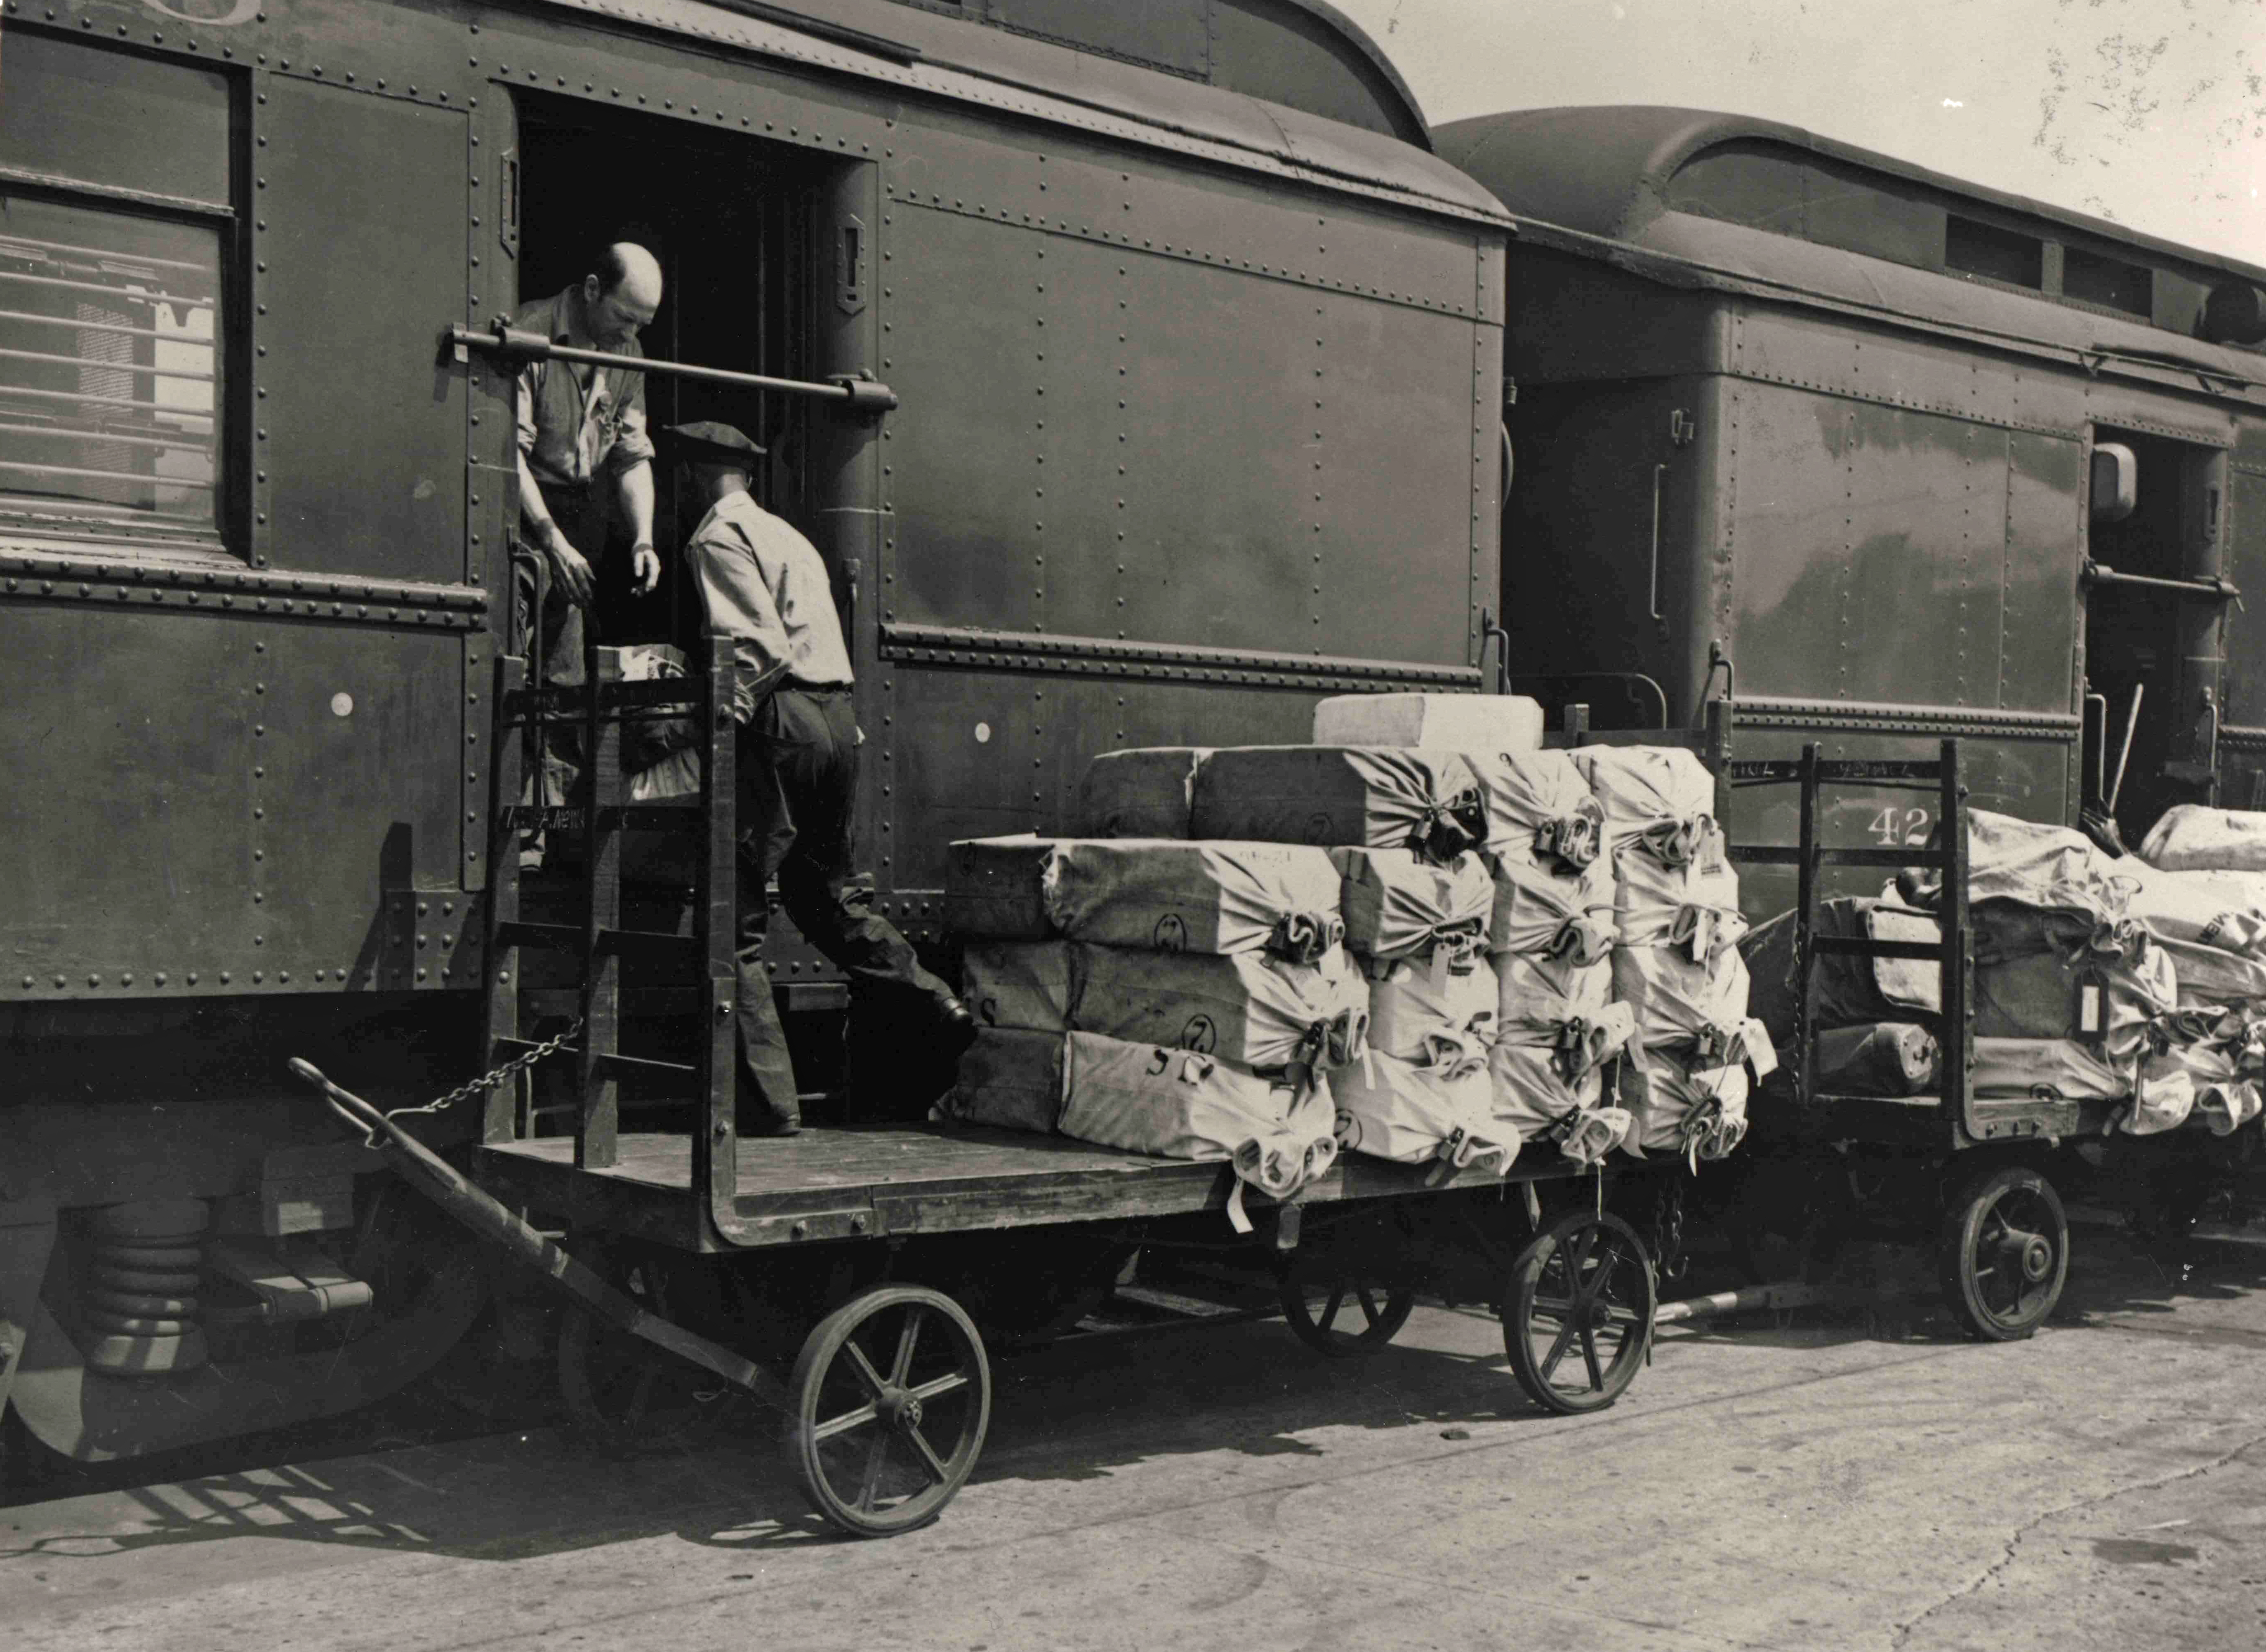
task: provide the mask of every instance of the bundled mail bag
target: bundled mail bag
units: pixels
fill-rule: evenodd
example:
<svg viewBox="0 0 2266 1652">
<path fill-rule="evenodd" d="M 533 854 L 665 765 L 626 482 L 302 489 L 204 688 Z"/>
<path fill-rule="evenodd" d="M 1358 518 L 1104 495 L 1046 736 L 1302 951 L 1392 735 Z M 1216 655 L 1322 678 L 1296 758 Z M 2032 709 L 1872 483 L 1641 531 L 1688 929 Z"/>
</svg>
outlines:
<svg viewBox="0 0 2266 1652">
<path fill-rule="evenodd" d="M 1488 815 L 1487 849 L 1496 861 L 1577 878 L 1601 864 L 1610 878 L 1604 811 L 1570 755 L 1565 751 L 1480 749 L 1463 754 L 1483 792 Z"/>
<path fill-rule="evenodd" d="M 1818 1071 L 1816 1088 L 1824 1093 L 1885 1097 L 1900 1097 L 1932 1093 L 1941 1076 L 1941 1045 L 1932 1029 L 1912 1022 L 1890 1022 L 1821 1030 L 1817 1035 Z"/>
<path fill-rule="evenodd" d="M 2160 871 L 2136 864 L 2131 874 L 2137 882 L 2129 900 L 2128 913 L 2159 940 L 2177 941 L 2266 962 L 2266 874 L 2203 871 Z"/>
<path fill-rule="evenodd" d="M 1013 1028 L 1060 1034 L 1071 1029 L 1077 998 L 1076 954 L 1071 943 L 1060 939 L 1039 942 L 970 941 L 962 953 L 962 995 L 982 1027 Z"/>
<path fill-rule="evenodd" d="M 2218 870 L 2266 873 L 2266 812 L 2226 810 L 2184 803 L 2167 809 L 2146 836 L 2138 852 L 2138 859 L 2161 870 Z"/>
<path fill-rule="evenodd" d="M 1201 748 L 1172 747 L 1132 749 L 1104 754 L 1091 760 L 1083 776 L 1067 835 L 1081 837 L 1187 838 L 1195 772 L 1206 752 Z"/>
<path fill-rule="evenodd" d="M 2225 1007 L 2266 1002 L 2266 961 L 2167 937 L 2154 943 L 2153 949 L 2168 961 L 2176 983 L 2176 1003 L 2181 1009 Z"/>
<path fill-rule="evenodd" d="M 1371 1047 L 1406 1061 L 1421 1058 L 1432 1038 L 1444 1035 L 1482 1048 L 1493 1041 L 1497 1025 L 1499 988 L 1496 977 L 1480 955 L 1436 951 L 1425 958 L 1374 961 L 1368 966 L 1370 1016 L 1368 1039 Z"/>
<path fill-rule="evenodd" d="M 1584 1165 L 1597 1165 L 1624 1140 L 1634 1121 L 1627 1110 L 1604 1102 L 1604 1063 L 1625 1046 L 1633 1025 L 1624 1006 L 1612 1006 L 1600 1024 L 1546 1031 L 1531 1028 L 1512 1029 L 1501 1035 L 1488 1056 L 1493 1110 L 1497 1120 L 1524 1140 L 1553 1144 L 1564 1157 Z"/>
<path fill-rule="evenodd" d="M 1940 1014 L 1941 969 L 1934 961 L 1821 955 L 1812 974 L 1815 1023 L 1822 1028 L 1926 1020 Z M 1793 1041 L 1796 1014 L 1795 913 L 1787 912 L 1753 928 L 1738 943 L 1751 974 L 1750 1012 L 1764 1021 L 1780 1045 Z M 1872 897 L 1833 897 L 1818 903 L 1815 933 L 1819 937 L 1939 943 L 1941 933 L 1936 918 L 1928 912 Z"/>
<path fill-rule="evenodd" d="M 1619 932 L 1614 919 L 1615 888 L 1608 864 L 1601 859 L 1579 871 L 1568 871 L 1527 859 L 1502 857 L 1492 850 L 1484 852 L 1492 877 L 1493 897 L 1488 919 L 1488 951 L 1546 955 L 1590 964 L 1604 960 Z"/>
<path fill-rule="evenodd" d="M 1749 1016 L 1749 976 L 1740 952 L 1735 945 L 1720 945 L 1711 954 L 1697 961 L 1682 947 L 1614 947 L 1611 968 L 1613 997 L 1629 1005 L 1636 1019 L 1640 1041 L 1648 1046 L 1687 1042 L 1701 1051 L 1720 1050 Z"/>
<path fill-rule="evenodd" d="M 1648 838 L 1658 854 L 1675 855 L 1677 840 L 1695 838 L 1703 821 L 1712 824 L 1715 780 L 1694 753 L 1682 748 L 1586 746 L 1568 754 L 1604 813 L 1607 846 L 1616 859 L 1634 841 Z"/>
<path fill-rule="evenodd" d="M 1749 927 L 1741 916 L 1739 886 L 1722 832 L 1712 819 L 1700 816 L 1692 829 L 1659 837 L 1639 836 L 1616 859 L 1616 920 L 1623 944 L 1632 946 L 1687 945 L 1697 957 L 1711 950 L 1718 940 L 1736 941 Z"/>
<path fill-rule="evenodd" d="M 1445 865 L 1486 839 L 1484 800 L 1467 764 L 1458 753 L 1379 747 L 1276 746 L 1220 749 L 1209 753 L 1196 774 L 1190 830 L 1191 837 L 1341 846 L 1408 849 L 1426 860 Z"/>
<path fill-rule="evenodd" d="M 1496 981 L 1498 1038 L 1518 1027 L 1550 1032 L 1572 1020 L 1595 1024 L 1613 998 L 1613 968 L 1610 959 L 1591 963 L 1550 956 L 1503 954 L 1492 956 L 1488 961 Z"/>
<path fill-rule="evenodd" d="M 1335 1075 L 1336 1130 L 1341 1148 L 1403 1163 L 1445 1162 L 1458 1169 L 1476 1166 L 1497 1174 L 1506 1173 L 1517 1155 L 1520 1136 L 1495 1117 L 1488 1047 L 1441 1037 L 1415 1061 L 1378 1053 Z"/>
<path fill-rule="evenodd" d="M 1634 1122 L 1620 1147 L 1634 1157 L 1661 1151 L 1684 1158 L 1692 1165 L 1727 1157 L 1743 1141 L 1748 1128 L 1747 1105 L 1751 1092 L 1750 1069 L 1743 1062 L 1692 1068 L 1652 1051 L 1642 1063 L 1632 1063 L 1623 1076 L 1622 1100 Z"/>
<path fill-rule="evenodd" d="M 1978 922 L 1985 907 L 2003 903 L 2110 925 L 2126 920 L 2128 903 L 2140 879 L 2124 862 L 2107 856 L 2080 832 L 1979 809 L 1969 811 L 1969 902 Z M 1941 901 L 1941 871 L 1908 872 L 1898 882 L 1920 906 L 1935 910 Z"/>
<path fill-rule="evenodd" d="M 1446 867 L 1422 859 L 1408 850 L 1335 847 L 1326 852 L 1341 880 L 1340 902 L 1345 922 L 1345 943 L 1352 952 L 1376 961 L 1424 960 L 1436 952 L 1470 959 L 1482 952 L 1487 923 L 1494 903 L 1494 885 L 1479 857 L 1466 855 Z"/>
<path fill-rule="evenodd" d="M 1975 1020 L 1978 1037 L 2014 1039 L 2089 1039 L 2101 1042 L 2109 1058 L 2123 1062 L 2138 1055 L 2153 1020 L 2177 1008 L 2180 991 L 2170 944 L 2156 943 L 2129 917 L 2106 923 L 2066 908 L 2048 910 L 1998 900 L 1975 909 Z M 2236 967 L 2246 961 L 2197 948 L 2209 960 Z"/>
<path fill-rule="evenodd" d="M 1048 914 L 1046 892 L 1056 852 L 1056 839 L 1022 834 L 952 842 L 947 849 L 945 912 L 946 927 L 959 934 L 986 939 L 1034 940 L 1049 938 L 1055 932 Z"/>
<path fill-rule="evenodd" d="M 961 1056 L 955 1086 L 939 1108 L 945 1118 L 966 1123 L 1043 1133 L 1054 1131 L 1064 1100 L 1065 1034 L 987 1026 L 980 1028 L 975 1040 Z"/>
<path fill-rule="evenodd" d="M 1100 1145 L 1181 1159 L 1229 1161 L 1239 1178 L 1277 1197 L 1287 1197 L 1327 1170 L 1336 1157 L 1335 1110 L 1329 1085 L 1318 1076 L 1304 1085 L 1268 1078 L 1213 1056 L 1181 1049 L 1075 1032 L 1065 1042 L 1065 1097 L 1058 1124 L 1063 1134 Z"/>
<path fill-rule="evenodd" d="M 2131 1104 L 2119 1121 L 2119 1129 L 2130 1135 L 2154 1135 L 2178 1129 L 2193 1112 L 2197 1098 L 2198 1066 L 2207 1071 L 2216 1065 L 2208 1049 L 2190 1049 L 2175 1046 L 2167 1049 L 2145 1051 L 2138 1060 L 2134 1076 Z"/>
<path fill-rule="evenodd" d="M 1217 954 L 1265 953 L 1310 963 L 1327 953 L 1341 939 L 1340 874 L 1326 850 L 1283 844 L 1122 838 L 1062 841 L 1050 862 L 1043 899 L 1054 927 L 1075 939 L 1125 948 Z"/>
<path fill-rule="evenodd" d="M 1311 965 L 1287 961 L 1264 954 L 1213 954 L 1143 952 L 1077 943 L 1078 988 L 1076 1029 L 1129 1041 L 1196 1050 L 1251 1069 L 1278 1070 L 1295 1064 L 1333 1067 L 1356 1059 L 1366 1047 L 1370 986 L 1341 948 Z"/>
<path fill-rule="evenodd" d="M 1978 1036 L 1975 1041 L 1976 1063 L 1970 1092 L 1978 1097 L 2034 1097 L 2075 1100 L 2115 1100 L 2131 1095 L 2137 1059 L 2112 1060 L 2103 1056 L 2096 1044 L 2065 1039 L 2022 1039 Z"/>
</svg>

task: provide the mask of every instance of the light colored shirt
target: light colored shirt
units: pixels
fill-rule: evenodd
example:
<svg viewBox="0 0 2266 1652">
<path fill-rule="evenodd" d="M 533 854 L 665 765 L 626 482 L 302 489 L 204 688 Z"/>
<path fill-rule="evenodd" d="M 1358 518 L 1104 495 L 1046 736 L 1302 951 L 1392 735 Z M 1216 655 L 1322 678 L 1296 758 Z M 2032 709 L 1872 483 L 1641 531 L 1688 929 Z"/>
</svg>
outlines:
<svg viewBox="0 0 2266 1652">
<path fill-rule="evenodd" d="M 586 486 L 598 475 L 620 473 L 652 458 L 655 450 L 647 429 L 643 372 L 629 369 L 536 360 L 521 370 L 516 399 L 518 448 L 537 480 L 555 486 Z M 537 333 L 558 344 L 638 359 L 643 353 L 634 335 L 616 345 L 599 344 L 587 332 L 581 289 L 578 285 L 522 310 L 512 323 L 515 329 Z"/>
<path fill-rule="evenodd" d="M 741 671 L 734 708 L 740 721 L 749 720 L 760 697 L 777 685 L 824 687 L 848 684 L 854 676 L 834 603 L 828 568 L 815 546 L 790 524 L 760 508 L 746 492 L 736 490 L 720 500 L 701 521 L 685 546 L 685 557 L 698 578 L 710 630 L 735 639 L 735 656 Z"/>
</svg>

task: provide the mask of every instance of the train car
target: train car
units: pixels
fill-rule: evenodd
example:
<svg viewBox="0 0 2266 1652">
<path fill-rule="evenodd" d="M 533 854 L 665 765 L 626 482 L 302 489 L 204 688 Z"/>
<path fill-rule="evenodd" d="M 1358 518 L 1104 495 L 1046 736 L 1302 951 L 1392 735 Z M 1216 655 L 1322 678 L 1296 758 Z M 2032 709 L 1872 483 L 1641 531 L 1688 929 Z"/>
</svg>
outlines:
<svg viewBox="0 0 2266 1652">
<path fill-rule="evenodd" d="M 8 786 L 0 1004 L 11 1062 L 0 1104 L 0 1405 L 46 1449 L 91 1460 L 233 1436 L 347 1408 L 401 1386 L 464 1339 L 490 1293 L 472 1245 L 384 1171 L 282 1068 L 287 1053 L 321 1060 L 383 1106 L 424 1100 L 477 1071 L 495 816 L 500 663 L 513 662 L 514 358 L 492 338 L 498 318 L 581 277 L 603 245 L 626 234 L 662 257 L 669 291 L 645 339 L 652 420 L 731 420 L 771 449 L 760 491 L 829 558 L 849 624 L 866 749 L 860 823 L 882 910 L 932 939 L 947 840 L 1052 823 L 1086 757 L 1115 745 L 1302 738 L 1316 691 L 1478 686 L 1497 567 L 1505 213 L 1435 156 L 1415 104 L 1373 44 L 1321 0 L 637 0 L 437 5 L 389 0 L 10 0 L 0 18 L 0 736 Z M 844 989 L 795 936 L 778 932 L 771 969 L 797 1017 L 837 1013 Z M 691 600 L 681 587 L 620 632 L 668 634 Z M 442 1145 L 478 1128 L 478 1102 L 425 1120 Z"/>
<path fill-rule="evenodd" d="M 1667 107 L 1589 107 L 1502 113 L 1443 127 L 1439 150 L 1486 186 L 1521 222 L 1510 275 L 1506 424 L 1517 474 L 1506 502 L 1503 600 L 1515 682 L 1554 705 L 1585 702 L 1599 726 L 1694 726 L 1707 699 L 1734 702 L 1740 757 L 1787 757 L 1817 741 L 1832 758 L 1926 758 L 1946 735 L 1963 741 L 1976 806 L 2046 822 L 2075 822 L 2092 803 L 2134 843 L 2167 805 L 2211 799 L 2255 807 L 2266 781 L 2266 652 L 2247 639 L 2240 600 L 2266 573 L 2266 272 L 1764 121 Z M 1853 786 L 1834 797 L 1820 826 L 1826 843 L 1885 847 L 1925 841 L 1934 818 L 1923 799 Z M 1743 792 L 1735 840 L 1792 842 L 1792 804 L 1781 792 Z M 1746 895 L 1758 920 L 1794 903 L 1789 875 L 1757 871 Z"/>
</svg>

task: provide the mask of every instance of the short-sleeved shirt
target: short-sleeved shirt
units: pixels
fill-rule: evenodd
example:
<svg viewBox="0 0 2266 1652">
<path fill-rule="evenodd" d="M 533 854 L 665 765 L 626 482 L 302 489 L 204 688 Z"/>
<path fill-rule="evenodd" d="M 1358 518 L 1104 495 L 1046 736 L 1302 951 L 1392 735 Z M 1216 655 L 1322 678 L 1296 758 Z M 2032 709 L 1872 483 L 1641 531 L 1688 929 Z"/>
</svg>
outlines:
<svg viewBox="0 0 2266 1652">
<path fill-rule="evenodd" d="M 552 486 L 585 487 L 600 474 L 618 474 L 653 457 L 655 450 L 647 429 L 643 372 L 631 369 L 536 361 L 520 372 L 517 401 L 518 448 L 537 480 Z M 591 338 L 585 325 L 582 290 L 577 285 L 522 310 L 512 323 L 515 329 L 540 333 L 553 343 L 637 359 L 642 353 L 634 335 L 617 345 L 602 345 Z"/>
<path fill-rule="evenodd" d="M 829 687 L 850 684 L 854 676 L 834 604 L 828 568 L 815 546 L 791 525 L 759 507 L 745 491 L 735 491 L 717 502 L 698 525 L 684 550 L 699 581 L 710 630 L 734 638 L 735 659 L 742 671 L 734 708 L 740 721 L 748 721 L 761 696 L 775 686 Z"/>
</svg>

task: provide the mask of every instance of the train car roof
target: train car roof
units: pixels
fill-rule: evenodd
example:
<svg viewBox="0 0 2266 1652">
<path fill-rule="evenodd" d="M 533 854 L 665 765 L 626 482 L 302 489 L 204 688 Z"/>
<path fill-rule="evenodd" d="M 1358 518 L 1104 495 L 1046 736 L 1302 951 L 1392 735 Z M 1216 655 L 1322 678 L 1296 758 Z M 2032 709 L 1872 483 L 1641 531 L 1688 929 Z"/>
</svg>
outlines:
<svg viewBox="0 0 2266 1652">
<path fill-rule="evenodd" d="M 1636 267 L 1641 252 L 1662 255 L 1652 272 L 1683 282 L 1726 281 L 2085 351 L 2096 343 L 2131 356 L 2164 351 L 2172 332 L 2181 355 L 2256 379 L 2255 338 L 2209 334 L 2203 320 L 2215 288 L 2266 289 L 2266 269 L 2136 231 L 2119 224 L 1959 179 L 1773 121 L 1677 107 L 1603 106 L 1510 112 L 1444 124 L 1435 132 L 1437 152 L 1474 176 L 1529 229 L 1546 225 L 1598 243 L 1581 250 Z"/>
<path fill-rule="evenodd" d="M 1430 152 L 1430 134 L 1407 87 L 1370 38 L 1325 0 L 1183 0 L 1138 13 L 1104 0 L 986 0 L 980 10 L 930 0 L 530 0 L 538 6 L 702 40 L 715 46 L 1084 131 L 1233 167 L 1399 201 L 1421 209 L 1508 228 L 1511 218 L 1491 194 Z M 1202 26 L 1181 38 L 1158 26 L 1185 15 Z"/>
</svg>

